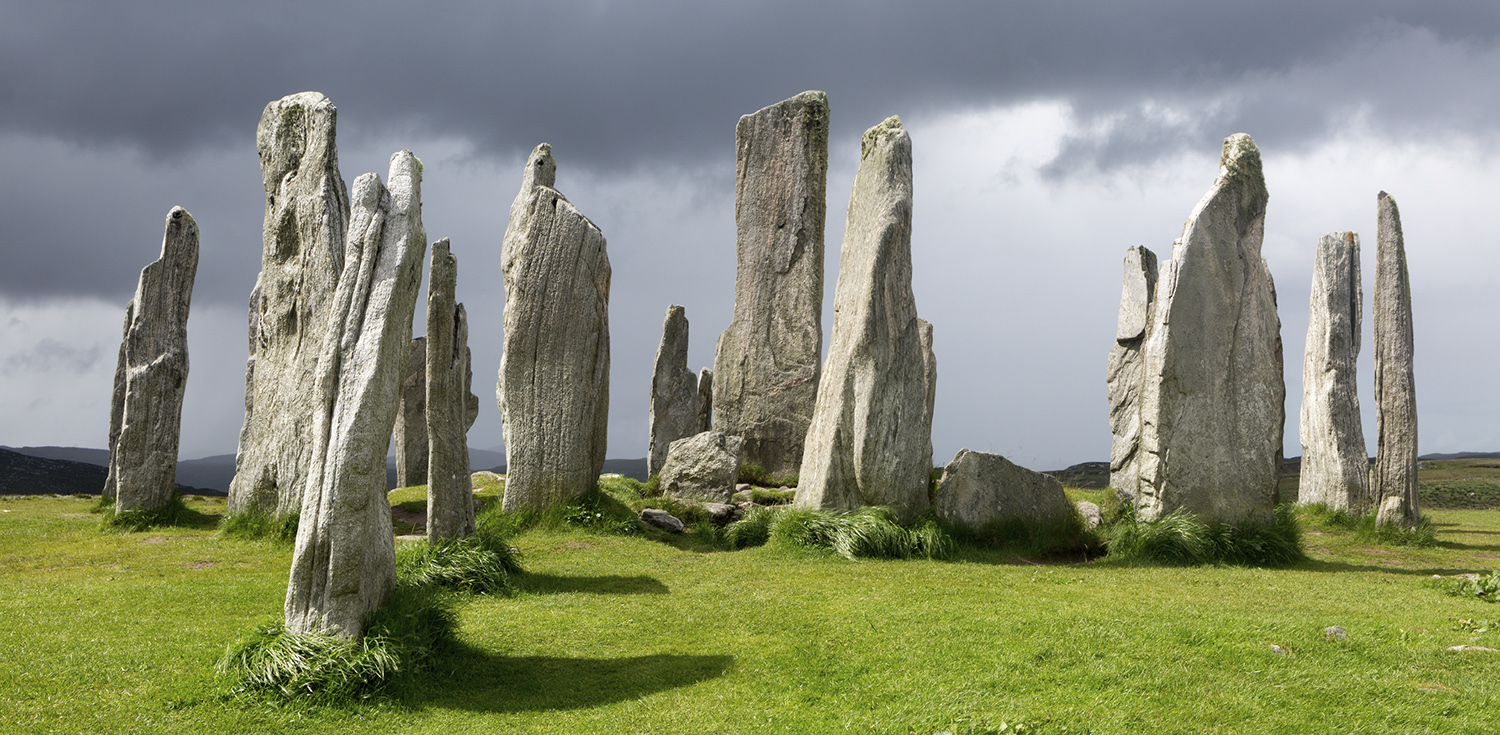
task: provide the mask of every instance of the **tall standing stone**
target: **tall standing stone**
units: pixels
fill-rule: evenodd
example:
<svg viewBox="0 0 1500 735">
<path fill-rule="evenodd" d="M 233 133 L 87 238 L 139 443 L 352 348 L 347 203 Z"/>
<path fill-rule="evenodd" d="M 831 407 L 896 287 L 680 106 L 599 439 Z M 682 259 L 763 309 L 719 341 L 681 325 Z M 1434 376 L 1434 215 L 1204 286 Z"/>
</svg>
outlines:
<svg viewBox="0 0 1500 735">
<path fill-rule="evenodd" d="M 466 436 L 477 415 L 478 401 L 470 392 L 471 376 L 467 318 L 463 305 L 455 302 L 457 262 L 447 238 L 434 242 L 430 269 L 426 321 L 428 335 L 426 364 L 426 428 L 430 445 L 427 536 L 432 543 L 470 535 L 476 530 Z"/>
<path fill-rule="evenodd" d="M 501 256 L 505 286 L 504 341 L 497 390 L 507 457 L 507 479 L 503 503 L 506 510 L 555 506 L 580 497 L 595 487 L 604 462 L 607 438 L 609 377 L 608 301 L 611 272 L 603 234 L 553 187 L 556 166 L 546 143 L 535 148 L 524 169 L 522 190 L 513 204 Z"/>
<path fill-rule="evenodd" d="M 386 452 L 399 404 L 400 385 L 411 340 L 411 326 L 419 286 L 425 241 L 420 204 L 421 163 L 407 150 L 392 156 L 387 189 L 376 174 L 364 174 L 354 182 L 354 208 L 344 255 L 345 263 L 328 315 L 329 330 L 322 341 L 316 369 L 315 392 L 307 398 L 314 406 L 311 457 L 284 609 L 286 629 L 359 638 L 368 614 L 381 605 L 395 581 L 394 540 L 386 487 Z"/>
<path fill-rule="evenodd" d="M 1410 286 L 1399 211 L 1395 199 L 1381 191 L 1378 197 L 1377 240 L 1377 265 L 1373 301 L 1374 364 L 1377 437 L 1376 465 L 1373 478 L 1375 495 L 1379 500 L 1377 524 L 1398 524 L 1414 529 L 1420 517 L 1417 492 L 1418 431 L 1413 366 L 1414 346 Z"/>
<path fill-rule="evenodd" d="M 824 92 L 806 92 L 741 118 L 737 126 L 736 217 L 737 266 L 734 314 L 730 325 L 718 340 L 715 362 L 714 429 L 744 438 L 744 459 L 775 475 L 796 472 L 802 461 L 804 441 L 816 401 L 822 345 L 821 322 L 829 110 Z"/>
<path fill-rule="evenodd" d="M 933 342 L 934 338 L 932 325 L 925 320 L 918 318 L 919 332 L 923 355 L 924 374 L 923 374 L 926 397 L 926 424 L 931 427 L 935 410 L 935 401 L 937 377 L 937 362 L 933 348 Z M 931 469 L 934 455 L 929 431 L 929 444 L 925 466 Z"/>
<path fill-rule="evenodd" d="M 329 322 L 332 297 L 343 267 L 343 248 L 349 219 L 349 198 L 338 169 L 335 139 L 336 109 L 325 96 L 307 91 L 267 104 L 257 129 L 257 144 L 266 196 L 261 273 L 257 281 L 251 331 L 255 346 L 247 367 L 247 409 L 228 503 L 231 515 L 254 510 L 282 515 L 297 512 L 312 457 L 314 406 L 309 399 L 315 392 L 319 347 L 324 335 L 335 328 Z"/>
<path fill-rule="evenodd" d="M 1156 287 L 1158 268 L 1156 254 L 1143 246 L 1128 248 L 1125 258 L 1121 300 L 1118 314 L 1116 340 L 1109 354 L 1106 379 L 1110 413 L 1110 424 L 1113 437 L 1110 468 L 1110 483 L 1122 501 L 1134 503 L 1139 474 L 1138 467 L 1141 427 L 1141 400 L 1143 371 L 1142 350 L 1150 320 L 1150 310 Z"/>
<path fill-rule="evenodd" d="M 929 506 L 927 489 L 931 462 L 931 438 L 926 357 L 911 284 L 912 159 L 910 138 L 895 116 L 866 131 L 861 145 L 861 162 L 853 184 L 835 294 L 835 321 L 828 358 L 818 387 L 816 408 L 807 434 L 795 504 L 803 508 L 850 509 L 868 505 L 888 506 L 902 519 L 909 520 Z"/>
<path fill-rule="evenodd" d="M 705 367 L 700 370 L 696 385 L 697 396 L 695 404 L 696 409 L 695 434 L 712 430 L 713 392 L 713 372 L 711 368 Z"/>
<path fill-rule="evenodd" d="M 396 460 L 396 487 L 408 487 L 426 483 L 428 474 L 427 367 L 427 337 L 416 337 L 411 342 L 401 385 L 401 398 L 392 441 Z"/>
<path fill-rule="evenodd" d="M 698 420 L 696 406 L 698 388 L 696 378 L 687 366 L 689 326 L 683 306 L 671 305 L 664 316 L 662 339 L 655 357 L 650 396 L 648 474 L 658 474 L 665 462 L 669 445 L 678 439 L 693 435 Z"/>
<path fill-rule="evenodd" d="M 1152 521 L 1181 507 L 1203 522 L 1249 522 L 1269 524 L 1278 498 L 1285 395 L 1279 321 L 1273 280 L 1261 252 L 1267 195 L 1259 152 L 1248 135 L 1237 134 L 1225 139 L 1218 178 L 1187 220 L 1180 242 L 1161 271 L 1145 343 L 1137 510 L 1140 518 Z"/>
<path fill-rule="evenodd" d="M 116 376 L 117 400 L 112 402 L 110 462 L 106 493 L 113 495 L 117 512 L 150 511 L 165 507 L 173 497 L 180 436 L 181 407 L 189 368 L 186 327 L 199 254 L 199 233 L 195 221 L 185 209 L 175 206 L 168 215 L 160 258 L 142 269 L 136 293 L 127 308 L 127 320 Z"/>
<path fill-rule="evenodd" d="M 1310 302 L 1309 323 L 1304 363 L 1303 392 L 1299 430 L 1302 450 L 1298 496 L 1299 504 L 1322 504 L 1331 509 L 1363 516 L 1375 503 L 1369 491 L 1367 454 L 1362 429 L 1356 383 L 1363 303 L 1358 236 L 1352 232 L 1332 232 L 1321 237 L 1316 250 Z"/>
</svg>

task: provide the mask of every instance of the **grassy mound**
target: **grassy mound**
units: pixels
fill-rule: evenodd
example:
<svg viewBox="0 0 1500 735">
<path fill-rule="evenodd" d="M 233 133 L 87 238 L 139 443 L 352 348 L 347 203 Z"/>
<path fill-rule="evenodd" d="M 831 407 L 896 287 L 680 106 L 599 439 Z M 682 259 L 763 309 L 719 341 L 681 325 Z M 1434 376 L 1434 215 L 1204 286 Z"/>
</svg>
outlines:
<svg viewBox="0 0 1500 735">
<path fill-rule="evenodd" d="M 100 528 L 110 531 L 137 532 L 149 529 L 167 527 L 202 528 L 214 524 L 211 518 L 188 507 L 181 496 L 175 493 L 165 505 L 155 510 L 146 510 L 118 512 L 114 501 L 101 498 L 95 509 L 101 514 Z"/>
</svg>

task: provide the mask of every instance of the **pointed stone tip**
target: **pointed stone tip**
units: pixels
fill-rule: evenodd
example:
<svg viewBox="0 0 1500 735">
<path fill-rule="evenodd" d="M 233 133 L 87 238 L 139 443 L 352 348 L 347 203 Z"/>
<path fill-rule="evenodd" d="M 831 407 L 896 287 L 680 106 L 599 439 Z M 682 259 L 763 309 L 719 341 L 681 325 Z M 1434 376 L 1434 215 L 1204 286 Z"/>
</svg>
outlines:
<svg viewBox="0 0 1500 735">
<path fill-rule="evenodd" d="M 528 157 L 523 170 L 523 191 L 527 191 L 534 186 L 554 187 L 556 179 L 556 163 L 549 143 L 544 142 L 537 145 Z"/>
<path fill-rule="evenodd" d="M 1229 173 L 1260 171 L 1261 167 L 1261 159 L 1259 150 L 1250 135 L 1242 133 L 1235 133 L 1224 140 L 1221 158 L 1221 167 Z"/>
<path fill-rule="evenodd" d="M 899 116 L 893 115 L 867 130 L 863 135 L 861 147 L 861 158 L 865 158 L 878 140 L 884 136 L 904 131 Z"/>
</svg>

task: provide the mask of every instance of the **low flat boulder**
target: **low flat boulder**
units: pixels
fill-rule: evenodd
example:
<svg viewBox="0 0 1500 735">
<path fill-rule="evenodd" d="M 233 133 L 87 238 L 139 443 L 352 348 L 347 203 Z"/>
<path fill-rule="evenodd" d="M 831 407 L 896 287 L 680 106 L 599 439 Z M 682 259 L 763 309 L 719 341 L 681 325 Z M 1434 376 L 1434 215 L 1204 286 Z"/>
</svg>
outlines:
<svg viewBox="0 0 1500 735">
<path fill-rule="evenodd" d="M 1015 519 L 1033 523 L 1046 523 L 1065 516 L 1075 510 L 1065 494 L 1061 483 L 1051 476 L 1021 467 L 998 455 L 962 449 L 945 468 L 933 505 L 939 517 L 952 524 L 976 529 L 993 522 Z"/>
<path fill-rule="evenodd" d="M 734 494 L 740 466 L 743 459 L 744 438 L 713 431 L 709 431 L 674 441 L 669 446 L 666 460 L 660 474 L 659 486 L 663 494 L 673 497 L 726 504 Z"/>
<path fill-rule="evenodd" d="M 682 521 L 664 510 L 648 508 L 640 512 L 639 519 L 645 524 L 674 533 L 683 533 L 684 525 Z"/>
</svg>

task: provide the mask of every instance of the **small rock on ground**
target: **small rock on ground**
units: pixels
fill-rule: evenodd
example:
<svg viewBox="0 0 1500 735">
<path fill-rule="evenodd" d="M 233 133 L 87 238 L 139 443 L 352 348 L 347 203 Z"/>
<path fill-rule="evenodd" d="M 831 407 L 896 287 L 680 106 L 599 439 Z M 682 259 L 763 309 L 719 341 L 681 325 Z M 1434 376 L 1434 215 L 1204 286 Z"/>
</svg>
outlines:
<svg viewBox="0 0 1500 735">
<path fill-rule="evenodd" d="M 639 518 L 644 523 L 675 533 L 682 533 L 684 529 L 682 521 L 664 510 L 647 508 L 641 511 Z"/>
<path fill-rule="evenodd" d="M 1334 640 L 1345 640 L 1349 637 L 1346 629 L 1341 626 L 1334 625 L 1325 628 L 1323 632 L 1325 639 Z"/>
</svg>

